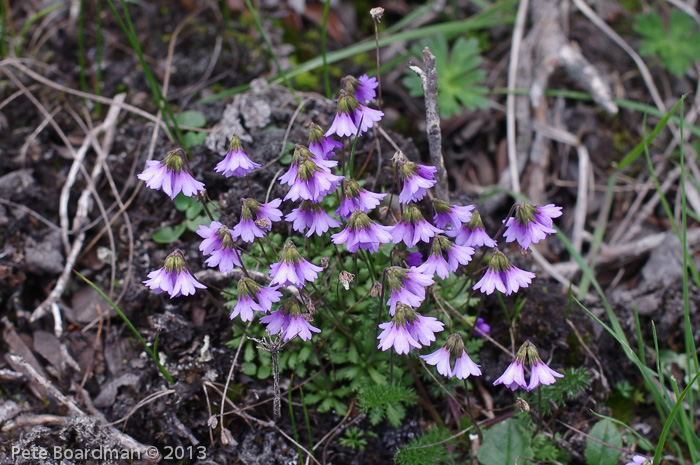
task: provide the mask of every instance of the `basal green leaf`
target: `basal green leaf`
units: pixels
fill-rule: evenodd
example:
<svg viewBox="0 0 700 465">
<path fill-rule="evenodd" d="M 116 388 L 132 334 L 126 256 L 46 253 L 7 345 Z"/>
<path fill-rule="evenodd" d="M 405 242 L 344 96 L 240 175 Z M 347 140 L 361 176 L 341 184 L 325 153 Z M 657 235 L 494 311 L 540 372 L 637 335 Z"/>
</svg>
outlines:
<svg viewBox="0 0 700 465">
<path fill-rule="evenodd" d="M 193 110 L 187 110 L 177 115 L 175 119 L 180 126 L 186 126 L 190 127 L 201 128 L 206 125 L 206 118 L 201 112 Z"/>
<path fill-rule="evenodd" d="M 161 244 L 171 244 L 179 239 L 186 229 L 186 224 L 182 223 L 174 227 L 167 226 L 153 233 L 152 238 L 154 242 Z"/>
<path fill-rule="evenodd" d="M 620 451 L 606 445 L 622 448 L 622 437 L 617 426 L 609 420 L 601 420 L 594 425 L 589 434 L 593 438 L 597 439 L 605 444 L 600 443 L 591 439 L 587 439 L 586 443 L 585 456 L 587 465 L 616 465 L 621 454 Z"/>
<path fill-rule="evenodd" d="M 534 453 L 529 444 L 529 437 L 515 419 L 511 418 L 499 423 L 487 430 L 483 434 L 483 442 L 477 453 L 477 457 L 481 465 L 515 465 L 517 457 L 517 465 L 522 465 L 532 463 L 525 459 L 534 457 Z"/>
</svg>

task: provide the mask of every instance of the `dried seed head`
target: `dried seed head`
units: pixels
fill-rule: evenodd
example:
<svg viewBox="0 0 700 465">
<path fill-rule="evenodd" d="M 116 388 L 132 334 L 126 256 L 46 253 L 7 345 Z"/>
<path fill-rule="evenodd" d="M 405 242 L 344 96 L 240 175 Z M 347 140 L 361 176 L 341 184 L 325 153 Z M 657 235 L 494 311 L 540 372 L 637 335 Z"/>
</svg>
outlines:
<svg viewBox="0 0 700 465">
<path fill-rule="evenodd" d="M 370 10 L 370 14 L 374 22 L 381 23 L 381 19 L 385 10 L 381 7 L 375 7 Z"/>
<path fill-rule="evenodd" d="M 213 416 L 210 416 L 207 422 L 207 426 L 211 429 L 215 429 L 218 425 L 218 419 L 216 416 L 212 415 Z"/>
<path fill-rule="evenodd" d="M 516 407 L 518 407 L 521 411 L 528 412 L 530 411 L 530 407 L 528 403 L 523 399 L 519 397 L 518 397 L 516 401 Z"/>
<path fill-rule="evenodd" d="M 354 279 L 355 275 L 354 275 L 350 273 L 345 270 L 341 270 L 341 271 L 339 275 L 339 280 L 342 285 L 346 291 L 349 290 L 349 285 Z"/>
<path fill-rule="evenodd" d="M 327 268 L 329 264 L 330 258 L 328 257 L 322 257 L 321 260 L 321 265 L 323 268 Z"/>
<path fill-rule="evenodd" d="M 255 220 L 256 227 L 257 226 L 264 231 L 268 231 L 271 230 L 271 223 L 266 219 L 263 218 Z"/>
<path fill-rule="evenodd" d="M 372 286 L 371 290 L 370 291 L 370 296 L 372 297 L 376 297 L 380 295 L 381 294 L 382 286 L 380 282 L 379 281 L 375 281 Z"/>
</svg>

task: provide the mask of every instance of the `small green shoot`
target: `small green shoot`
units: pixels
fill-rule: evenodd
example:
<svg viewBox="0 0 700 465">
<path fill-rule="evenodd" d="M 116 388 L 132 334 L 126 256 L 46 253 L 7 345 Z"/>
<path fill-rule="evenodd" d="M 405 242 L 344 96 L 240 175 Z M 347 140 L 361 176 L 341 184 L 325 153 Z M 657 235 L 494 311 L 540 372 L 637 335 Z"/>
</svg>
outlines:
<svg viewBox="0 0 700 465">
<path fill-rule="evenodd" d="M 412 389 L 399 385 L 371 385 L 361 390 L 358 395 L 358 406 L 361 411 L 368 413 L 369 418 L 372 425 L 376 425 L 386 418 L 393 427 L 399 427 L 406 414 L 405 406 L 414 405 L 416 402 L 416 395 Z"/>
<path fill-rule="evenodd" d="M 487 107 L 489 103 L 487 98 L 488 88 L 481 84 L 485 77 L 485 73 L 478 68 L 482 60 L 477 39 L 460 37 L 455 42 L 450 52 L 446 37 L 442 34 L 422 42 L 411 50 L 418 57 L 422 57 L 424 47 L 428 47 L 435 57 L 438 77 L 438 103 L 441 118 L 448 118 L 463 113 L 463 106 L 470 110 Z M 419 97 L 423 95 L 421 80 L 409 71 L 403 81 L 412 96 Z"/>
<path fill-rule="evenodd" d="M 643 37 L 640 43 L 640 54 L 646 56 L 657 56 L 661 61 L 662 66 L 670 72 L 679 77 L 683 76 L 687 69 L 692 66 L 693 62 L 700 59 L 700 49 L 698 45 L 700 41 L 700 33 L 694 20 L 688 15 L 673 8 L 668 19 L 668 28 L 664 23 L 659 14 L 653 11 L 645 15 L 637 15 L 634 26 L 634 30 Z"/>
</svg>

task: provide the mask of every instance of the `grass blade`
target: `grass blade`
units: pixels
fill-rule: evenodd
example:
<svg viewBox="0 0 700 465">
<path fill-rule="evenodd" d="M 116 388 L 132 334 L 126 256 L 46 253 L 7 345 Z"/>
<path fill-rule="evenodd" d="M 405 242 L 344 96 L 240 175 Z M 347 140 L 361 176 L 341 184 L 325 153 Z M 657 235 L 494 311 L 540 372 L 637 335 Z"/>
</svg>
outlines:
<svg viewBox="0 0 700 465">
<path fill-rule="evenodd" d="M 391 34 L 385 34 L 379 40 L 380 48 L 397 42 L 420 39 L 434 35 L 443 34 L 449 38 L 471 31 L 483 29 L 509 22 L 515 0 L 503 0 L 490 8 L 482 11 L 464 20 L 446 22 Z M 373 50 L 376 45 L 373 37 L 340 50 L 326 54 L 327 62 L 331 64 L 350 57 Z M 314 70 L 323 65 L 323 57 L 317 57 L 303 63 L 286 73 L 286 77 L 291 78 L 305 72 Z M 224 91 L 199 101 L 200 104 L 208 103 L 228 97 L 247 90 L 251 87 L 248 84 Z M 267 80 L 273 84 L 279 84 L 282 78 L 281 74 Z"/>
<path fill-rule="evenodd" d="M 160 362 L 157 354 L 147 343 L 143 338 L 135 327 L 121 310 L 103 291 L 92 282 L 74 269 L 73 272 L 77 275 L 87 284 L 97 292 L 117 313 L 127 325 L 144 347 L 145 351 L 151 356 L 159 370 L 170 384 L 174 383 L 173 379 Z"/>
</svg>

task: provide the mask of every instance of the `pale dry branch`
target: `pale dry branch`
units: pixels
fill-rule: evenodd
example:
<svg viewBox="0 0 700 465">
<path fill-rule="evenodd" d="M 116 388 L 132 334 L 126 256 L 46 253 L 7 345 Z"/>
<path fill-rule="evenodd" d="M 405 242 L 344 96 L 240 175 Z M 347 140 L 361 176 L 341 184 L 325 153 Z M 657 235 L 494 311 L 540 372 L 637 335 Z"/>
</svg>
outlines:
<svg viewBox="0 0 700 465">
<path fill-rule="evenodd" d="M 438 80 L 435 57 L 426 46 L 423 51 L 423 69 L 419 66 L 410 64 L 408 68 L 418 75 L 421 81 L 424 95 L 426 116 L 426 131 L 428 139 L 431 164 L 437 168 L 435 189 L 437 197 L 449 203 L 449 187 L 447 174 L 442 153 L 442 144 L 440 120 L 438 104 Z"/>
</svg>

